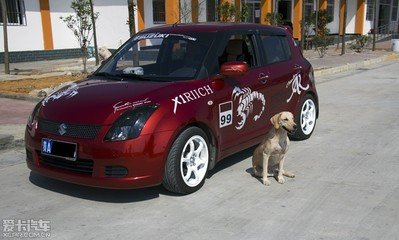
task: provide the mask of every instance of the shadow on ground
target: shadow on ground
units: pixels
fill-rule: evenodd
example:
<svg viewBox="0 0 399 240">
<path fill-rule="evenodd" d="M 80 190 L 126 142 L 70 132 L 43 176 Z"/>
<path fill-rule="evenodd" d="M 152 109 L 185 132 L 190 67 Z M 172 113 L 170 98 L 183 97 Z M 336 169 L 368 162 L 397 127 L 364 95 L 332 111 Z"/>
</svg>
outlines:
<svg viewBox="0 0 399 240">
<path fill-rule="evenodd" d="M 218 173 L 218 172 L 228 168 L 244 160 L 251 157 L 254 151 L 257 146 L 253 146 L 226 158 L 217 163 L 215 167 L 209 172 L 207 178 L 211 178 L 214 174 Z M 251 166 L 251 161 L 248 162 L 249 166 Z"/>
<path fill-rule="evenodd" d="M 45 177 L 33 172 L 31 172 L 29 177 L 29 181 L 33 184 L 41 188 L 45 189 L 62 194 L 67 195 L 78 198 L 95 201 L 104 202 L 117 203 L 121 203 L 136 202 L 145 201 L 157 198 L 161 195 L 177 196 L 175 197 L 182 196 L 180 195 L 174 194 L 168 191 L 161 186 L 149 187 L 150 188 L 128 190 L 114 189 L 104 189 L 98 188 L 79 185 L 65 182 Z"/>
<path fill-rule="evenodd" d="M 185 195 L 175 194 L 170 192 L 161 186 L 163 185 L 141 189 L 126 190 L 112 189 L 104 189 L 79 185 L 65 182 L 53 179 L 31 172 L 28 180 L 33 184 L 39 187 L 47 190 L 74 197 L 89 200 L 102 202 L 121 203 L 146 201 L 157 198 L 161 195 L 165 195 L 175 197 L 180 197 Z M 207 178 L 211 178 L 215 174 L 236 164 L 252 156 L 252 154 L 256 146 L 254 146 L 224 159 L 217 164 L 214 169 L 209 172 Z"/>
</svg>

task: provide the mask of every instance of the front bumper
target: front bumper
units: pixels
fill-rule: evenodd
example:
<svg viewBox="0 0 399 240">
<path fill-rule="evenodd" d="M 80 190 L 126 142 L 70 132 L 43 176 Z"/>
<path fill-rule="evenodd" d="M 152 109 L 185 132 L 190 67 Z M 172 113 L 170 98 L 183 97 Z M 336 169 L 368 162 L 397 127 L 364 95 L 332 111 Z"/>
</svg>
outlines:
<svg viewBox="0 0 399 240">
<path fill-rule="evenodd" d="M 119 189 L 130 189 L 147 187 L 161 184 L 163 176 L 164 168 L 167 152 L 167 145 L 172 136 L 173 132 L 169 131 L 139 136 L 138 138 L 125 141 L 115 142 L 104 142 L 103 139 L 104 134 L 99 134 L 100 137 L 93 139 L 82 139 L 59 136 L 40 132 L 27 128 L 25 133 L 26 157 L 27 166 L 33 171 L 45 176 L 56 179 L 77 184 L 82 185 L 104 188 Z M 41 154 L 41 138 L 47 138 L 59 141 L 71 142 L 77 144 L 77 159 L 75 162 L 55 157 L 49 157 Z"/>
</svg>

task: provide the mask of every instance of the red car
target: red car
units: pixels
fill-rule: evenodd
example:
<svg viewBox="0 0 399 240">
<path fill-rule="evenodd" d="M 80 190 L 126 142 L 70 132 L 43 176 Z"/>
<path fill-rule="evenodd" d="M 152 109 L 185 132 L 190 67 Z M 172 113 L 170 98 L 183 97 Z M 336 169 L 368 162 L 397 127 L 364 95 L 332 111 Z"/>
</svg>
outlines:
<svg viewBox="0 0 399 240">
<path fill-rule="evenodd" d="M 270 117 L 281 111 L 292 111 L 300 127 L 291 137 L 297 139 L 306 139 L 311 135 L 315 127 L 318 114 L 318 99 L 311 64 L 303 57 L 299 48 L 289 32 L 282 28 L 253 24 L 238 24 L 206 23 L 202 24 L 179 24 L 156 27 L 139 32 L 118 49 L 94 74 L 83 80 L 72 84 L 44 98 L 34 109 L 28 121 L 25 137 L 27 166 L 33 171 L 48 177 L 83 185 L 120 189 L 145 187 L 163 184 L 170 191 L 186 194 L 196 191 L 204 184 L 206 174 L 219 160 L 259 143 L 271 127 Z"/>
</svg>

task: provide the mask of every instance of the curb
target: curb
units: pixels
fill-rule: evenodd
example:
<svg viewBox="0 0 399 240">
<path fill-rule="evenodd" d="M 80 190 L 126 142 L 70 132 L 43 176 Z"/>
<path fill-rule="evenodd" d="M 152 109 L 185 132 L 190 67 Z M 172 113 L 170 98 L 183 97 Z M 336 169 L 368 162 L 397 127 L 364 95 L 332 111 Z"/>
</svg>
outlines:
<svg viewBox="0 0 399 240">
<path fill-rule="evenodd" d="M 348 71 L 353 70 L 364 67 L 383 62 L 388 61 L 395 60 L 399 59 L 399 54 L 395 53 L 391 53 L 380 57 L 366 60 L 358 62 L 348 64 L 341 66 L 334 67 L 325 69 L 315 69 L 314 73 L 315 77 L 317 77 L 329 75 Z"/>
<path fill-rule="evenodd" d="M 36 103 L 40 101 L 41 100 L 43 99 L 41 98 L 31 96 L 17 95 L 8 94 L 0 93 L 0 97 L 2 98 L 6 98 L 18 100 L 22 100 L 27 101 L 36 102 Z"/>
<path fill-rule="evenodd" d="M 53 77 L 62 76 L 66 75 L 66 71 L 60 71 L 56 70 L 58 71 L 54 71 L 46 73 L 39 74 L 25 75 L 10 75 L 0 74 L 0 81 L 16 81 L 30 79 L 37 79 L 49 77 Z"/>
</svg>

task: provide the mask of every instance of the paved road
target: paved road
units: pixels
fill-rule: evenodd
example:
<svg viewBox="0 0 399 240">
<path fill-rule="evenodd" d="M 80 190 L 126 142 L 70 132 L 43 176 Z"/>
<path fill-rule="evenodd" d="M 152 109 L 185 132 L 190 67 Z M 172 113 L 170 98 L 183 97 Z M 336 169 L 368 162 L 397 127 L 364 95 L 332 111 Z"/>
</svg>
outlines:
<svg viewBox="0 0 399 240">
<path fill-rule="evenodd" d="M 313 137 L 307 141 L 293 142 L 287 160 L 286 168 L 294 171 L 298 176 L 282 185 L 273 180 L 270 187 L 265 187 L 247 172 L 251 164 L 249 157 L 253 149 L 244 151 L 220 162 L 200 191 L 188 196 L 175 196 L 158 187 L 141 190 L 118 191 L 89 188 L 50 180 L 32 173 L 24 166 L 24 149 L 12 149 L 0 153 L 0 213 L 1 219 L 12 219 L 16 220 L 39 219 L 51 221 L 51 237 L 55 239 L 250 239 L 326 239 L 388 240 L 399 238 L 399 123 L 399 63 L 390 62 L 372 69 L 363 69 L 343 75 L 337 75 L 319 79 L 318 87 L 320 98 L 321 114 Z"/>
</svg>

